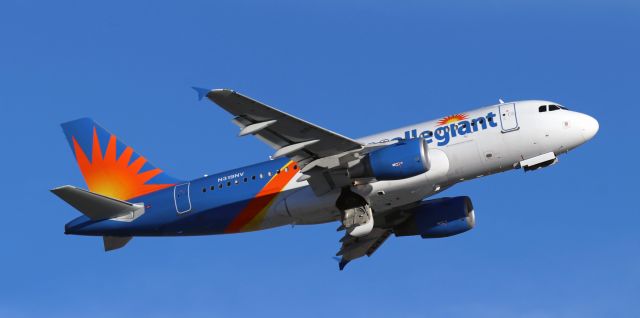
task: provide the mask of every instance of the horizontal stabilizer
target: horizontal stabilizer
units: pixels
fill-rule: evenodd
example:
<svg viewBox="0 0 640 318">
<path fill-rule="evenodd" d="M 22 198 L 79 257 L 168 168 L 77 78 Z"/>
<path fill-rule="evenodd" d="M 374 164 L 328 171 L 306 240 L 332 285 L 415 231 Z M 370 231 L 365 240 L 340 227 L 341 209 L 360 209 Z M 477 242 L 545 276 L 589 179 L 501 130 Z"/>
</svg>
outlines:
<svg viewBox="0 0 640 318">
<path fill-rule="evenodd" d="M 132 238 L 131 236 L 123 237 L 107 236 L 103 236 L 104 249 L 105 251 L 109 251 L 121 248 L 125 246 Z"/>
<path fill-rule="evenodd" d="M 144 210 L 144 206 L 138 205 L 101 195 L 75 187 L 68 185 L 53 189 L 50 191 L 82 213 L 86 215 L 93 220 L 98 220 L 109 219 L 124 216 L 128 214 L 134 214 L 140 210 Z"/>
</svg>

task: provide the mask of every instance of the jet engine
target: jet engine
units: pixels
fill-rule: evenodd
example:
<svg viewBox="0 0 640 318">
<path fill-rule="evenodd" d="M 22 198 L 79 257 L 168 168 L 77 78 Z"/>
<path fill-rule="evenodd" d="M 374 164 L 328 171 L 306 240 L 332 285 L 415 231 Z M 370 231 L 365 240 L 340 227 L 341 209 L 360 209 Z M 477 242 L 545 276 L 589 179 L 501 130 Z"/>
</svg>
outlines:
<svg viewBox="0 0 640 318">
<path fill-rule="evenodd" d="M 374 178 L 378 180 L 395 180 L 409 178 L 427 172 L 430 166 L 427 154 L 427 144 L 424 138 L 417 138 L 409 140 L 404 140 L 392 145 L 374 151 L 368 154 L 356 165 L 348 170 L 352 178 Z"/>
<path fill-rule="evenodd" d="M 396 236 L 406 236 L 419 235 L 423 238 L 438 238 L 456 235 L 467 231 L 471 229 L 475 226 L 475 216 L 473 206 L 469 197 L 464 196 L 458 197 L 450 197 L 424 201 L 419 206 L 405 211 L 411 215 L 406 221 L 393 228 Z"/>
</svg>

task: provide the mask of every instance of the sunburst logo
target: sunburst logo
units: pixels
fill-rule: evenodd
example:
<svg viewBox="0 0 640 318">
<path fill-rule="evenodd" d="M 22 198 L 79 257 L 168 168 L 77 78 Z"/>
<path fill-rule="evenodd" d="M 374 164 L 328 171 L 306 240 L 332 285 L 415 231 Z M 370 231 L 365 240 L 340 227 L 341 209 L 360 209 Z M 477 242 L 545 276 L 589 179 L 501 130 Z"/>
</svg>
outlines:
<svg viewBox="0 0 640 318">
<path fill-rule="evenodd" d="M 127 146 L 119 156 L 116 155 L 116 143 L 117 139 L 114 135 L 110 135 L 107 147 L 103 156 L 102 149 L 95 127 L 93 127 L 93 138 L 90 161 L 77 141 L 75 137 L 72 137 L 74 150 L 79 167 L 90 191 L 110 197 L 122 200 L 126 200 L 140 196 L 173 186 L 173 184 L 146 184 L 149 180 L 162 173 L 161 169 L 155 168 L 147 171 L 141 172 L 140 171 L 147 161 L 144 157 L 140 156 L 130 164 L 131 158 L 134 152 L 132 148 Z"/>
<path fill-rule="evenodd" d="M 468 117 L 468 115 L 464 114 L 456 114 L 448 116 L 447 116 L 441 119 L 436 123 L 439 125 L 444 125 L 457 122 L 459 121 L 466 120 Z"/>
</svg>

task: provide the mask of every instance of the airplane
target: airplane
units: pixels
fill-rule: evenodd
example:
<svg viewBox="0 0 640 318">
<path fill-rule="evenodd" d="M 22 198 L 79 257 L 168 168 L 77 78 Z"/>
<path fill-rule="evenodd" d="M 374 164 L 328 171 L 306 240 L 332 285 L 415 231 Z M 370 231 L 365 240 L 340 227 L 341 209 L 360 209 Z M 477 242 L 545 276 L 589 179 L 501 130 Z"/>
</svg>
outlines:
<svg viewBox="0 0 640 318">
<path fill-rule="evenodd" d="M 323 128 L 228 89 L 204 89 L 194 87 L 200 100 L 207 98 L 231 114 L 241 136 L 253 135 L 275 150 L 267 161 L 189 180 L 176 179 L 157 167 L 91 119 L 83 118 L 60 124 L 87 185 L 87 189 L 66 185 L 50 191 L 83 214 L 65 225 L 65 234 L 102 236 L 105 252 L 121 248 L 135 236 L 187 236 L 236 233 L 261 230 L 287 225 L 304 225 L 340 222 L 338 230 L 344 232 L 338 257 L 340 271 L 352 260 L 373 254 L 389 237 L 418 236 L 425 238 L 443 238 L 463 233 L 475 227 L 475 210 L 469 196 L 429 198 L 460 182 L 515 169 L 531 171 L 558 163 L 558 157 L 592 139 L 600 129 L 597 120 L 588 115 L 571 110 L 555 102 L 540 100 L 505 102 L 375 134 L 358 139 L 353 139 Z"/>
</svg>

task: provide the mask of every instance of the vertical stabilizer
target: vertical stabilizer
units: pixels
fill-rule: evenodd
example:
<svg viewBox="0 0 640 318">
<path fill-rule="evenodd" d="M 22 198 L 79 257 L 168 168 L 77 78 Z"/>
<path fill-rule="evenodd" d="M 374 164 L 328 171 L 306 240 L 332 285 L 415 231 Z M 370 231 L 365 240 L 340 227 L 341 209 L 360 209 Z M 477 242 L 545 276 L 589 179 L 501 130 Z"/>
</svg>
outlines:
<svg viewBox="0 0 640 318">
<path fill-rule="evenodd" d="M 83 176 L 90 191 L 99 194 L 124 201 L 170 187 L 181 181 L 170 176 L 160 169 L 151 164 L 147 159 L 136 152 L 90 118 L 81 118 L 61 125 Z"/>
</svg>

